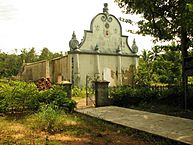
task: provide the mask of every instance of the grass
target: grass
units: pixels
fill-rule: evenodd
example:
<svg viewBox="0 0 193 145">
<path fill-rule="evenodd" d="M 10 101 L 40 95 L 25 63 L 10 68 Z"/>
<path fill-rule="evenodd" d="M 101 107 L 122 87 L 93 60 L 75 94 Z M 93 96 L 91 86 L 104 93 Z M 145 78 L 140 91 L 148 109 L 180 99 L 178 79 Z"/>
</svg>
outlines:
<svg viewBox="0 0 193 145">
<path fill-rule="evenodd" d="M 38 123 L 37 120 L 36 115 L 27 115 L 23 116 L 22 114 L 11 116 L 0 116 L 0 144 L 5 145 L 63 145 L 67 144 L 72 145 L 140 145 L 169 144 L 173 144 L 173 142 L 163 139 L 158 138 L 151 135 L 134 130 L 111 124 L 107 122 L 90 117 L 75 113 L 71 114 L 62 114 L 64 119 L 63 120 L 63 124 L 59 130 L 50 133 L 38 127 Z"/>
</svg>

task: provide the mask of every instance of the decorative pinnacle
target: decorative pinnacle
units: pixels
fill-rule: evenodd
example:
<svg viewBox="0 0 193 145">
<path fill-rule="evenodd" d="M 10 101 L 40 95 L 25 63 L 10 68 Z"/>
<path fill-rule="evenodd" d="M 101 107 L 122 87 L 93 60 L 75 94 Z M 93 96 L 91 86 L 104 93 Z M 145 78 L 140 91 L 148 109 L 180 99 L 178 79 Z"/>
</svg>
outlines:
<svg viewBox="0 0 193 145">
<path fill-rule="evenodd" d="M 108 7 L 108 3 L 104 3 L 103 13 L 108 14 L 108 9 L 109 11 Z"/>
<path fill-rule="evenodd" d="M 99 53 L 99 48 L 98 44 L 96 44 L 95 49 L 95 51 Z"/>
<path fill-rule="evenodd" d="M 119 45 L 116 51 L 118 54 L 121 54 L 121 49 Z"/>
<path fill-rule="evenodd" d="M 74 30 L 73 32 L 72 37 L 72 39 L 76 39 L 76 35 Z"/>
<path fill-rule="evenodd" d="M 74 31 L 73 32 L 72 37 L 70 41 L 69 42 L 69 46 L 71 50 L 77 50 L 79 47 L 79 43 L 77 39 L 76 40 L 76 35 Z"/>
<path fill-rule="evenodd" d="M 95 49 L 96 51 L 100 49 L 99 48 L 98 44 L 96 44 Z"/>
<path fill-rule="evenodd" d="M 137 53 L 138 51 L 138 47 L 136 43 L 135 38 L 133 40 L 132 48 L 134 53 Z"/>
</svg>

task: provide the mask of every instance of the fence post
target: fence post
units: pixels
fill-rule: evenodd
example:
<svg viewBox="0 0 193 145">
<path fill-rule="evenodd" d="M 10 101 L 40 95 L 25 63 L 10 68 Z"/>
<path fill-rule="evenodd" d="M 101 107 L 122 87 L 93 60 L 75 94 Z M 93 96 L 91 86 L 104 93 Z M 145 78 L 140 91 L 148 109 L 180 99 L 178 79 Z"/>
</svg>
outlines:
<svg viewBox="0 0 193 145">
<path fill-rule="evenodd" d="M 95 83 L 95 107 L 99 107 L 106 106 L 109 104 L 108 93 L 108 86 L 109 82 L 107 81 L 97 81 L 93 82 Z"/>
<path fill-rule="evenodd" d="M 67 98 L 71 98 L 71 92 L 72 88 L 71 90 L 72 83 L 67 81 L 64 81 L 58 84 L 64 87 L 64 91 L 67 92 Z"/>
</svg>

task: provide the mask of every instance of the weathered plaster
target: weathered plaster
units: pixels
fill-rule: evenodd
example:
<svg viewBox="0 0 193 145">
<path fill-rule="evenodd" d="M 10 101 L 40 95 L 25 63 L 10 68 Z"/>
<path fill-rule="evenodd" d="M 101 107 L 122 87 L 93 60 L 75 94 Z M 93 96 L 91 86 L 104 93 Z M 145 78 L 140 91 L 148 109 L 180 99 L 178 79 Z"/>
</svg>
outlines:
<svg viewBox="0 0 193 145">
<path fill-rule="evenodd" d="M 27 64 L 23 67 L 24 69 L 22 75 L 24 80 L 31 80 L 38 79 L 38 77 L 51 77 L 52 82 L 67 81 L 71 81 L 74 86 L 85 86 L 86 82 L 86 76 L 90 76 L 94 80 L 104 80 L 109 81 L 111 86 L 120 85 L 127 85 L 132 83 L 134 69 L 136 69 L 138 64 L 138 56 L 137 54 L 138 48 L 135 42 L 130 48 L 127 41 L 128 36 L 122 35 L 122 28 L 120 23 L 118 19 L 113 15 L 108 13 L 108 5 L 104 4 L 103 12 L 96 15 L 92 20 L 90 26 L 90 30 L 85 30 L 83 39 L 81 43 L 77 40 L 75 32 L 73 32 L 72 37 L 69 43 L 70 50 L 67 55 L 62 57 L 51 60 L 50 62 L 46 61 L 45 65 L 40 62 L 35 63 L 31 64 Z"/>
</svg>

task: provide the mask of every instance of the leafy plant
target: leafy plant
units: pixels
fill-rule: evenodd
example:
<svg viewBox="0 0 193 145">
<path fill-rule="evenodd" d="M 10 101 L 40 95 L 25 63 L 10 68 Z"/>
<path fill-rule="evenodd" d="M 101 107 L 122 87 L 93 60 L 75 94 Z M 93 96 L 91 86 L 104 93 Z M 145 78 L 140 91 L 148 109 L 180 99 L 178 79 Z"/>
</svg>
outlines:
<svg viewBox="0 0 193 145">
<path fill-rule="evenodd" d="M 159 83 L 164 84 L 180 84 L 181 80 L 182 73 L 181 68 L 181 61 L 182 61 L 180 52 L 178 46 L 177 47 L 174 43 L 173 45 L 164 46 L 156 46 L 152 48 L 155 51 L 150 51 L 144 50 L 140 58 L 139 59 L 139 64 L 137 73 L 135 75 L 135 84 L 142 85 L 150 85 Z M 159 51 L 157 50 L 158 48 L 159 50 Z"/>
<path fill-rule="evenodd" d="M 85 97 L 86 96 L 86 92 L 85 88 L 81 88 L 75 87 L 72 89 L 72 97 Z"/>
<path fill-rule="evenodd" d="M 139 103 L 144 97 L 145 96 L 140 93 L 142 92 L 137 89 L 133 89 L 132 87 L 122 87 L 124 88 L 119 88 L 112 91 L 111 93 L 112 101 L 114 105 L 123 106 L 127 107 L 127 106 L 131 105 L 135 105 Z"/>
<path fill-rule="evenodd" d="M 111 92 L 111 96 L 113 104 L 118 106 L 127 107 L 135 105 L 144 104 L 159 104 L 183 108 L 184 104 L 184 101 L 182 97 L 183 95 L 183 88 L 180 86 L 141 86 L 139 87 L 134 87 L 136 88 L 128 87 L 124 87 L 114 88 Z M 192 109 L 192 104 L 191 106 L 192 100 L 192 96 L 193 88 L 191 87 L 189 87 L 188 92 L 188 108 L 191 109 Z"/>
<path fill-rule="evenodd" d="M 21 82 L 15 81 L 10 81 L 6 83 L 0 83 L 0 103 L 1 101 L 0 107 L 0 111 L 3 112 L 16 112 L 21 111 L 32 110 L 37 109 L 39 105 L 38 98 L 38 92 L 34 84 L 32 83 Z"/>
<path fill-rule="evenodd" d="M 38 110 L 41 104 L 45 104 L 47 105 L 52 104 L 58 106 L 59 109 L 62 109 L 68 111 L 73 111 L 76 106 L 76 102 L 67 97 L 67 95 L 62 86 L 55 86 L 51 89 L 43 91 L 38 91 L 34 83 L 30 83 L 15 81 L 8 81 L 6 82 L 0 82 L 0 112 L 9 112 L 13 113 L 16 112 L 31 111 Z"/>
<path fill-rule="evenodd" d="M 73 111 L 76 106 L 76 102 L 69 98 L 67 98 L 67 94 L 64 90 L 63 86 L 62 86 L 54 85 L 56 86 L 52 86 L 54 87 L 48 90 L 45 90 L 40 92 L 40 96 L 39 99 L 40 103 L 45 104 L 52 104 L 58 106 L 59 109 L 63 109 L 67 111 Z"/>
<path fill-rule="evenodd" d="M 60 131 L 60 130 L 64 124 L 64 119 L 61 112 L 58 109 L 57 111 L 57 107 L 53 105 L 45 105 L 43 106 L 42 106 L 39 112 L 35 114 L 36 120 L 35 126 L 39 129 L 45 131 L 50 132 L 48 133 L 53 133 L 59 131 Z"/>
<path fill-rule="evenodd" d="M 182 58 L 188 57 L 188 50 L 192 47 L 193 35 L 193 24 L 192 26 L 193 21 L 192 16 L 193 18 L 192 5 L 192 1 L 188 1 L 176 0 L 172 1 L 164 0 L 144 0 L 143 3 L 139 0 L 115 0 L 116 3 L 122 8 L 125 13 L 136 14 L 140 14 L 143 18 L 138 21 L 137 23 L 139 28 L 136 32 L 130 31 L 131 32 L 144 35 L 150 35 L 154 36 L 155 40 L 155 42 L 159 40 L 164 41 L 175 41 L 180 49 Z M 186 75 L 182 75 L 182 86 L 183 84 L 184 88 L 187 83 L 187 77 Z M 185 63 L 182 63 L 182 70 L 182 74 L 186 73 L 185 66 L 184 68 Z M 177 82 L 178 76 L 173 76 L 171 77 L 175 78 L 169 81 L 173 81 Z M 161 78 L 162 82 L 167 80 L 165 78 Z M 170 66 L 174 69 L 179 69 L 174 66 Z M 127 21 L 124 19 L 123 17 L 123 21 Z M 136 22 L 132 22 L 130 23 L 135 23 L 136 25 Z M 175 72 L 174 70 L 173 73 Z M 173 74 L 168 74 L 171 75 Z"/>
</svg>

